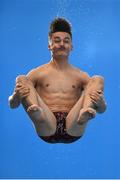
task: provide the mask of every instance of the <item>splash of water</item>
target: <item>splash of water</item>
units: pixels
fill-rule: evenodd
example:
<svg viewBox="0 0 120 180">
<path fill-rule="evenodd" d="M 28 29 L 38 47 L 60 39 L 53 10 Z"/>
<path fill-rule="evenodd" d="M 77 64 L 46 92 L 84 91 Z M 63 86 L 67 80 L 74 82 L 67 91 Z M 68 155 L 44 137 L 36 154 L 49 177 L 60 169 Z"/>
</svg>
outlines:
<svg viewBox="0 0 120 180">
<path fill-rule="evenodd" d="M 61 17 L 59 16 L 64 17 L 68 16 L 68 11 L 71 5 L 72 1 L 73 0 L 57 0 L 58 9 L 57 13 L 57 17 Z"/>
</svg>

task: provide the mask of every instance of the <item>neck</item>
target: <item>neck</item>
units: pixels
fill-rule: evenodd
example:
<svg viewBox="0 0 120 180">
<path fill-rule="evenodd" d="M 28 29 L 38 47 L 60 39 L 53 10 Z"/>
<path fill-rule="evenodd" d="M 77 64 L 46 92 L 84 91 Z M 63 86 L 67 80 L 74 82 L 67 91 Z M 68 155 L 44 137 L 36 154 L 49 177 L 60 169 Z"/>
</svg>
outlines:
<svg viewBox="0 0 120 180">
<path fill-rule="evenodd" d="M 55 68 L 59 70 L 63 70 L 67 68 L 68 66 L 68 58 L 62 58 L 58 59 L 52 58 L 50 62 L 51 62 L 51 63 L 54 67 Z"/>
</svg>

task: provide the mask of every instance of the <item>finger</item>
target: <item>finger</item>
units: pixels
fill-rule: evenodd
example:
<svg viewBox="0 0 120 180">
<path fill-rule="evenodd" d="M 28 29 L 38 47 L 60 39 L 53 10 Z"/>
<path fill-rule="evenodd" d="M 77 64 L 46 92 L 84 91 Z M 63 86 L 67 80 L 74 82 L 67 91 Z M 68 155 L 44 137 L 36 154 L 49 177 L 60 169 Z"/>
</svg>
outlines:
<svg viewBox="0 0 120 180">
<path fill-rule="evenodd" d="M 18 91 L 18 94 L 22 95 L 27 94 L 29 94 L 29 91 L 25 90 L 26 91 L 20 91 L 22 90 Z"/>
<path fill-rule="evenodd" d="M 94 93 L 92 94 L 91 95 L 91 96 L 98 97 L 98 94 Z"/>
<path fill-rule="evenodd" d="M 92 103 L 96 106 L 97 106 L 97 102 L 92 99 L 91 98 Z"/>
<path fill-rule="evenodd" d="M 96 91 L 100 94 L 104 92 L 102 90 L 98 90 Z"/>
<path fill-rule="evenodd" d="M 29 94 L 25 94 L 21 96 L 21 98 L 25 98 L 28 97 Z"/>
<path fill-rule="evenodd" d="M 92 98 L 91 97 L 91 101 L 95 103 L 97 103 L 96 99 Z"/>
<path fill-rule="evenodd" d="M 22 87 L 18 86 L 16 86 L 15 89 L 18 90 L 22 89 Z"/>
<path fill-rule="evenodd" d="M 91 98 L 92 103 L 93 102 L 95 102 L 97 101 L 93 98 Z"/>
<path fill-rule="evenodd" d="M 98 101 L 96 99 L 92 98 L 91 99 L 92 102 L 97 104 Z"/>
<path fill-rule="evenodd" d="M 95 96 L 98 98 L 103 97 L 103 94 L 99 94 L 98 92 L 91 94 Z"/>
<path fill-rule="evenodd" d="M 25 97 L 29 96 L 29 93 L 25 93 L 23 94 L 19 94 L 20 99 L 24 98 Z"/>
<path fill-rule="evenodd" d="M 19 94 L 23 92 L 24 91 L 20 88 L 16 88 L 15 91 L 18 95 Z"/>
<path fill-rule="evenodd" d="M 93 95 L 97 96 L 99 94 L 95 91 L 94 91 L 89 94 L 91 95 Z"/>
<path fill-rule="evenodd" d="M 22 87 L 24 86 L 20 87 L 16 87 L 15 89 L 19 91 L 30 91 L 30 89 L 26 87 Z"/>
<path fill-rule="evenodd" d="M 16 83 L 16 87 L 22 87 L 22 84 L 20 83 Z"/>
<path fill-rule="evenodd" d="M 94 95 L 91 95 L 90 97 L 96 100 L 98 100 L 98 96 Z"/>
</svg>

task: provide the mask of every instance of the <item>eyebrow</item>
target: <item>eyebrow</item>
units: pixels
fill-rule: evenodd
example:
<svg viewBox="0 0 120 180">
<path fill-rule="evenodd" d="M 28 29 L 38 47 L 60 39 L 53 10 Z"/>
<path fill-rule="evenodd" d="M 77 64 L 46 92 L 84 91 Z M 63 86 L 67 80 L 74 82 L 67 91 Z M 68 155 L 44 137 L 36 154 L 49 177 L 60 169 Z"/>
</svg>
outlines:
<svg viewBox="0 0 120 180">
<path fill-rule="evenodd" d="M 55 36 L 57 37 L 53 37 L 56 39 L 62 39 L 58 36 Z M 64 39 L 69 39 L 67 40 L 71 39 L 69 37 L 65 37 Z"/>
</svg>

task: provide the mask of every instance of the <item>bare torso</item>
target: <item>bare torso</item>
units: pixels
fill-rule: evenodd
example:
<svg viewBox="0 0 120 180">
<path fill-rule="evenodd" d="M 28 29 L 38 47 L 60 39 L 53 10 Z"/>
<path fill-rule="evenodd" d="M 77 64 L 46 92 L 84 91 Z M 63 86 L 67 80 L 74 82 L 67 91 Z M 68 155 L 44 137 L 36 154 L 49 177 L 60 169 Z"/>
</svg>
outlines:
<svg viewBox="0 0 120 180">
<path fill-rule="evenodd" d="M 89 80 L 89 76 L 85 73 L 75 68 L 70 65 L 68 65 L 67 69 L 63 70 L 62 71 L 55 68 L 50 64 L 52 63 L 48 63 L 33 70 L 28 74 L 28 76 L 31 80 L 32 81 L 37 92 L 45 103 L 49 108 L 52 112 L 59 112 L 57 111 L 64 112 L 69 112 L 71 109 L 76 103 L 80 97 L 85 86 L 88 82 Z"/>
</svg>

